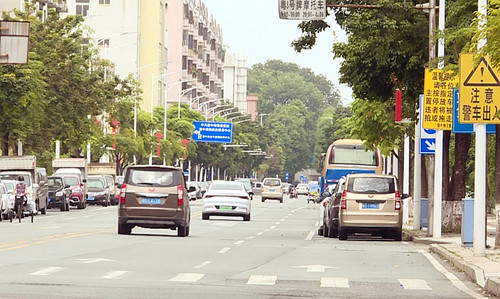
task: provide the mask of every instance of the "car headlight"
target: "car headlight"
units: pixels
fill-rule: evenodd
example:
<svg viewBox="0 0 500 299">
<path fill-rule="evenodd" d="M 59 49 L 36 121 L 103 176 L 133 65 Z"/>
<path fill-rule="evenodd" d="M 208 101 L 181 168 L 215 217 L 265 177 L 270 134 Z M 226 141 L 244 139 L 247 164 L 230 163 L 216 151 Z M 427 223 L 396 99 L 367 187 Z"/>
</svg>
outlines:
<svg viewBox="0 0 500 299">
<path fill-rule="evenodd" d="M 95 195 L 96 197 L 99 196 L 103 196 L 107 194 L 107 192 L 106 191 L 102 191 L 102 192 L 95 193 L 94 197 Z"/>
<path fill-rule="evenodd" d="M 64 192 L 63 194 L 63 191 L 58 191 L 57 193 L 56 191 L 56 196 L 63 196 Z"/>
<path fill-rule="evenodd" d="M 78 193 L 82 192 L 82 189 L 78 188 L 76 188 L 72 190 L 72 193 Z"/>
</svg>

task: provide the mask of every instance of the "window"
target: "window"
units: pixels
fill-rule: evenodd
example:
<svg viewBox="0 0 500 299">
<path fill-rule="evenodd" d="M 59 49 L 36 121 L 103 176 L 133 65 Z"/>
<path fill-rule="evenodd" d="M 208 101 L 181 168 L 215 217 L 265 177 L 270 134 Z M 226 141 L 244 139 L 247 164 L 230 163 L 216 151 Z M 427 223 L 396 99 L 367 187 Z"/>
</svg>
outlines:
<svg viewBox="0 0 500 299">
<path fill-rule="evenodd" d="M 110 1 L 112 0 L 99 0 L 99 4 L 102 5 L 110 5 Z"/>
<path fill-rule="evenodd" d="M 382 194 L 395 193 L 395 183 L 393 178 L 358 177 L 349 180 L 348 183 L 348 188 L 347 188 L 349 192 L 360 193 Z"/>
<path fill-rule="evenodd" d="M 109 47 L 109 39 L 101 39 L 98 41 L 98 45 L 102 47 Z"/>
<path fill-rule="evenodd" d="M 184 55 L 182 57 L 182 70 L 187 70 L 188 68 L 188 57 Z"/>
<path fill-rule="evenodd" d="M 76 14 L 84 16 L 88 16 L 89 14 L 89 6 L 90 0 L 76 0 Z"/>
</svg>

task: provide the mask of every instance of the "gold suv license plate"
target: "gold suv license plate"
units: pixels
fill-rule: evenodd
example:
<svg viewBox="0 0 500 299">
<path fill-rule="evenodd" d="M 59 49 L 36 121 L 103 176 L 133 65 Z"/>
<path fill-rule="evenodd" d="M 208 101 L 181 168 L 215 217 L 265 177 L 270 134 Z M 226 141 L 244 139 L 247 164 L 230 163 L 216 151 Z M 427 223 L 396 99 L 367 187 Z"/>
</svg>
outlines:
<svg viewBox="0 0 500 299">
<path fill-rule="evenodd" d="M 362 203 L 362 209 L 379 209 L 379 203 Z"/>
</svg>

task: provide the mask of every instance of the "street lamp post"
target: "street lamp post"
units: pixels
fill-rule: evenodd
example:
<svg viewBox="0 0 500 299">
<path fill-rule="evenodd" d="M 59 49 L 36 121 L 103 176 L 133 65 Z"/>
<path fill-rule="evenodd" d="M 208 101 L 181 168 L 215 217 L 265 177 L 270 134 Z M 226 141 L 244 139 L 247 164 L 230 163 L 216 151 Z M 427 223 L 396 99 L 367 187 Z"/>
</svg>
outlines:
<svg viewBox="0 0 500 299">
<path fill-rule="evenodd" d="M 185 94 L 190 91 L 199 88 L 197 87 L 193 87 L 183 90 L 179 89 L 179 93 L 178 106 L 178 118 L 180 118 L 180 109 L 181 97 Z"/>
<path fill-rule="evenodd" d="M 271 114 L 267 114 L 261 113 L 263 114 L 259 114 L 260 118 L 260 125 L 263 126 L 263 116 L 266 116 Z"/>
</svg>

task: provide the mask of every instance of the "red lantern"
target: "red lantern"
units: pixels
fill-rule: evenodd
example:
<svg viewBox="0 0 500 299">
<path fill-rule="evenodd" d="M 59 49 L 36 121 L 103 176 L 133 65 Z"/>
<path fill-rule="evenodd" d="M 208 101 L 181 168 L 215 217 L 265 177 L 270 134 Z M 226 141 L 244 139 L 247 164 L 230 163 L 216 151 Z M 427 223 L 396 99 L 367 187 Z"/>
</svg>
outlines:
<svg viewBox="0 0 500 299">
<path fill-rule="evenodd" d="M 396 93 L 395 112 L 395 122 L 401 122 L 402 118 L 402 93 L 400 89 L 396 89 Z"/>
</svg>

